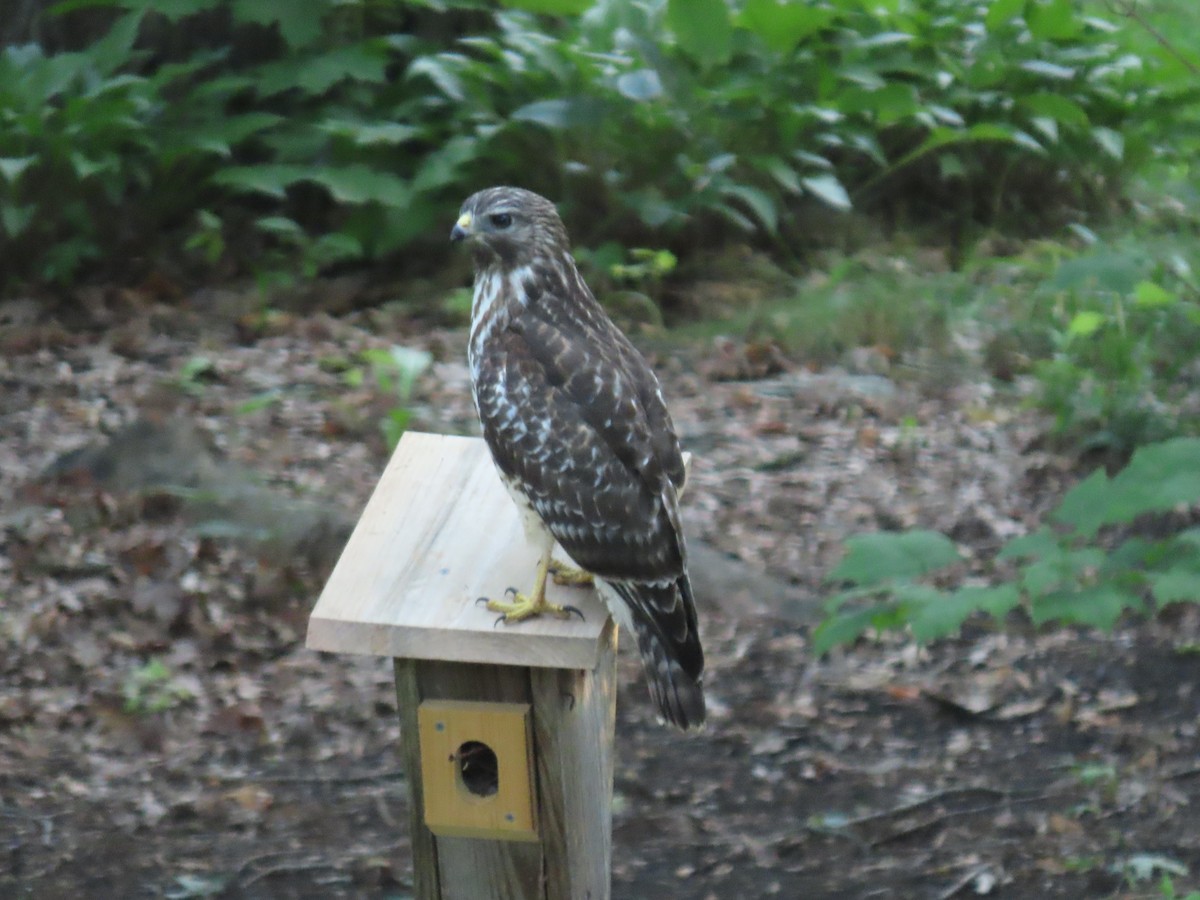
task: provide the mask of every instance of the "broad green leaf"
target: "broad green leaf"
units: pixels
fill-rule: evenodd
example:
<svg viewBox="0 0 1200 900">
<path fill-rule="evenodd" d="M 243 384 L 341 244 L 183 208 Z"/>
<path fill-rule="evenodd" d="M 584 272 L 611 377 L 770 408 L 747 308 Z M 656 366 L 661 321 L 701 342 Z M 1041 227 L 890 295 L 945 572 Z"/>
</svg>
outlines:
<svg viewBox="0 0 1200 900">
<path fill-rule="evenodd" d="M 1189 602 L 1200 603 L 1200 572 L 1194 567 L 1177 566 L 1162 572 L 1151 572 L 1148 576 L 1155 601 L 1160 607 L 1179 602 Z"/>
<path fill-rule="evenodd" d="M 593 124 L 601 120 L 607 108 L 603 102 L 596 99 L 584 97 L 536 101 L 519 108 L 509 115 L 511 120 L 532 122 L 556 129 L 564 129 Z"/>
<path fill-rule="evenodd" d="M 462 82 L 458 75 L 450 69 L 448 62 L 464 58 L 453 54 L 441 54 L 437 56 L 427 56 L 418 58 L 411 63 L 406 72 L 405 78 L 423 75 L 430 79 L 445 96 L 457 101 L 463 101 L 466 97 Z"/>
<path fill-rule="evenodd" d="M 1054 520 L 1072 526 L 1077 533 L 1084 537 L 1093 537 L 1103 525 L 1108 524 L 1106 516 L 1107 501 L 1111 489 L 1108 477 L 1102 469 L 1097 469 L 1092 474 L 1069 490 L 1058 507 L 1050 516 Z M 1048 528 L 1040 530 L 1049 535 Z"/>
<path fill-rule="evenodd" d="M 833 18 L 833 12 L 819 6 L 793 2 L 780 2 L 776 0 L 747 0 L 739 17 L 739 24 L 757 34 L 769 48 L 778 53 L 790 53 L 801 41 L 825 28 Z"/>
<path fill-rule="evenodd" d="M 873 626 L 881 615 L 886 615 L 895 611 L 896 603 L 879 604 L 860 610 L 844 613 L 837 613 L 826 619 L 812 632 L 811 641 L 813 652 L 819 657 L 835 646 L 852 643 L 856 640 L 869 628 Z"/>
<path fill-rule="evenodd" d="M 1092 132 L 1093 140 L 1111 157 L 1117 161 L 1121 161 L 1124 157 L 1125 144 L 1123 136 L 1118 132 L 1110 128 L 1097 126 Z"/>
<path fill-rule="evenodd" d="M 1021 597 L 1018 587 L 1014 584 L 1004 584 L 994 587 L 973 586 L 961 588 L 951 593 L 935 591 L 928 601 L 913 611 L 909 621 L 913 635 L 918 641 L 925 642 L 956 632 L 970 615 L 977 611 L 982 611 L 1000 619 L 1019 604 Z"/>
<path fill-rule="evenodd" d="M 1104 582 L 1075 591 L 1060 591 L 1032 598 L 1030 615 L 1036 625 L 1052 621 L 1089 625 L 1109 632 L 1126 609 L 1141 610 L 1144 604 L 1138 595 L 1130 592 L 1111 582 Z"/>
<path fill-rule="evenodd" d="M 661 96 L 663 92 L 663 87 L 658 74 L 654 69 L 645 68 L 630 72 L 624 73 L 618 77 L 616 84 L 618 92 L 630 99 L 637 101 L 643 101 L 655 99 Z"/>
<path fill-rule="evenodd" d="M 771 176 L 774 181 L 790 193 L 798 195 L 804 193 L 801 181 L 795 170 L 783 160 L 777 156 L 755 157 L 752 162 L 755 167 Z"/>
<path fill-rule="evenodd" d="M 1106 316 L 1099 312 L 1091 310 L 1084 310 L 1075 314 L 1067 328 L 1067 335 L 1085 337 L 1093 334 L 1101 328 L 1107 320 Z"/>
<path fill-rule="evenodd" d="M 502 0 L 502 5 L 509 8 L 523 10 L 529 12 L 564 16 L 581 14 L 590 8 L 594 0 Z"/>
<path fill-rule="evenodd" d="M 1052 515 L 1055 520 L 1073 525 L 1080 536 L 1089 537 L 1104 525 L 1125 524 L 1146 513 L 1167 511 L 1200 502 L 1200 438 L 1180 438 L 1138 448 L 1127 466 L 1110 481 L 1103 471 L 1098 470 L 1067 493 L 1059 507 Z"/>
<path fill-rule="evenodd" d="M 831 207 L 841 210 L 848 210 L 853 206 L 850 198 L 844 187 L 833 173 L 806 177 L 801 180 L 805 189 Z"/>
<path fill-rule="evenodd" d="M 1134 302 L 1136 306 L 1144 308 L 1159 308 L 1173 305 L 1178 299 L 1176 295 L 1157 284 L 1149 281 L 1142 281 L 1134 288 Z"/>
<path fill-rule="evenodd" d="M 993 0 L 985 17 L 984 23 L 987 30 L 993 32 L 1023 13 L 1027 0 Z"/>
<path fill-rule="evenodd" d="M 682 49 L 705 66 L 720 65 L 728 61 L 732 51 L 733 30 L 726 0 L 668 0 L 666 21 Z"/>
<path fill-rule="evenodd" d="M 235 21 L 256 23 L 266 25 L 277 24 L 281 35 L 290 47 L 296 48 L 313 43 L 323 32 L 323 17 L 333 4 L 330 0 L 243 0 L 233 0 L 232 5 Z"/>
<path fill-rule="evenodd" d="M 121 67 L 130 63 L 133 46 L 139 32 L 143 14 L 140 10 L 127 13 L 116 21 L 105 36 L 91 45 L 83 52 L 102 74 L 109 75 Z"/>
<path fill-rule="evenodd" d="M 22 206 L 6 201 L 0 201 L 0 227 L 6 235 L 12 238 L 20 236 L 28 227 L 33 220 L 38 211 L 38 206 L 31 204 Z"/>
<path fill-rule="evenodd" d="M 777 229 L 778 221 L 775 203 L 767 193 L 757 188 L 745 185 L 729 184 L 720 188 L 720 193 L 726 196 L 735 197 L 748 207 L 768 233 L 774 234 Z"/>
<path fill-rule="evenodd" d="M 1020 68 L 1028 72 L 1046 77 L 1055 80 L 1069 80 L 1073 78 L 1076 72 L 1074 68 L 1054 63 L 1044 60 L 1026 60 L 1018 64 Z"/>
<path fill-rule="evenodd" d="M 282 236 L 300 236 L 305 234 L 304 229 L 292 219 L 281 216 L 266 216 L 255 220 L 255 226 L 259 229 L 271 234 Z"/>
<path fill-rule="evenodd" d="M 875 49 L 909 43 L 915 39 L 913 34 L 900 31 L 891 31 L 879 33 L 858 39 L 853 42 L 854 46 L 863 49 Z"/>
<path fill-rule="evenodd" d="M 409 201 L 412 192 L 407 182 L 393 174 L 373 169 L 362 163 L 338 168 L 329 167 L 312 169 L 307 177 L 325 187 L 336 200 L 343 203 L 380 203 L 387 206 L 402 207 Z"/>
<path fill-rule="evenodd" d="M 960 561 L 959 554 L 952 541 L 940 533 L 926 530 L 915 530 L 906 532 L 877 532 L 853 536 L 846 541 L 847 554 L 829 576 L 829 581 L 847 581 L 859 585 L 881 584 L 898 579 L 912 579 Z"/>
<path fill-rule="evenodd" d="M 422 136 L 421 130 L 412 126 L 395 122 L 368 123 L 354 120 L 330 119 L 317 126 L 323 131 L 349 139 L 359 146 L 390 145 L 398 145 Z"/>
<path fill-rule="evenodd" d="M 1051 118 L 1061 123 L 1085 128 L 1089 122 L 1087 114 L 1081 106 L 1072 100 L 1059 94 L 1041 92 L 1024 96 L 1020 99 L 1019 103 L 1037 115 Z"/>
<path fill-rule="evenodd" d="M 284 120 L 280 115 L 264 112 L 251 112 L 245 114 L 212 119 L 190 128 L 178 135 L 185 147 L 191 147 L 225 157 L 231 156 L 233 147 L 252 136 L 263 133 Z"/>
<path fill-rule="evenodd" d="M 279 199 L 286 198 L 286 188 L 295 183 L 305 179 L 307 170 L 304 166 L 282 165 L 268 165 L 232 167 L 222 169 L 214 174 L 211 180 L 215 183 L 245 193 L 259 193 Z"/>
<path fill-rule="evenodd" d="M 39 159 L 35 155 L 20 157 L 0 157 L 0 174 L 9 184 L 15 184 L 26 170 Z"/>
<path fill-rule="evenodd" d="M 1081 19 L 1076 13 L 1072 0 L 1035 0 L 1025 7 L 1025 18 L 1032 35 L 1039 40 L 1069 40 L 1079 34 L 1083 27 Z"/>
</svg>

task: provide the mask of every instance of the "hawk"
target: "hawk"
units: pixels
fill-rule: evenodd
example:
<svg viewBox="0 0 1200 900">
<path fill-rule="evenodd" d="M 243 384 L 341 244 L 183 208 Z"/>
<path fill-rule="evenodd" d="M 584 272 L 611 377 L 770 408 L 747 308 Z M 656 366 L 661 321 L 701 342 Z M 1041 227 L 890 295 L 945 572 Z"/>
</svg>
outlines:
<svg viewBox="0 0 1200 900">
<path fill-rule="evenodd" d="M 495 186 L 472 195 L 464 202 L 450 239 L 470 246 L 475 272 L 468 356 L 474 400 L 485 440 L 502 479 L 520 510 L 529 540 L 541 550 L 531 593 L 516 593 L 511 602 L 491 600 L 487 605 L 510 623 L 544 612 L 566 614 L 570 609 L 547 603 L 545 589 L 556 541 L 594 582 L 613 615 L 637 640 L 651 694 L 663 718 L 683 730 L 701 726 L 706 714 L 701 682 L 704 662 L 678 506 L 685 475 L 680 447 L 657 379 L 646 361 L 608 317 L 579 274 L 563 224 L 552 202 L 528 190 Z"/>
</svg>

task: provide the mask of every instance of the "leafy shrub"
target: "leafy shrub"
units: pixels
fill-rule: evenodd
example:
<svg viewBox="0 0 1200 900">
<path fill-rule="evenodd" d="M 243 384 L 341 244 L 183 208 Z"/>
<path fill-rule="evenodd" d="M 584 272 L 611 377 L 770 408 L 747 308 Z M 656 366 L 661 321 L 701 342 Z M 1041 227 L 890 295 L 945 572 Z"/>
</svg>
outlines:
<svg viewBox="0 0 1200 900">
<path fill-rule="evenodd" d="M 9 47 L 0 62 L 0 262 L 11 275 L 65 282 L 89 261 L 188 245 L 203 266 L 230 255 L 247 265 L 312 273 L 325 267 L 406 252 L 410 266 L 426 257 L 413 250 L 440 243 L 447 214 L 470 188 L 514 180 L 564 199 L 576 236 L 591 245 L 618 238 L 676 250 L 737 231 L 757 234 L 783 252 L 805 234 L 805 209 L 813 202 L 846 210 L 852 201 L 999 222 L 1102 199 L 1146 159 L 1194 149 L 1193 117 L 1177 115 L 1182 104 L 1195 105 L 1195 89 L 1130 56 L 1110 23 L 1081 13 L 1070 0 L 920 0 L 871 6 L 850 0 L 798 5 L 762 0 L 513 0 L 498 12 L 471 0 L 393 6 L 340 0 L 270 3 L 247 0 L 71 0 L 56 9 L 105 6 L 115 10 L 109 31 L 79 52 L 48 55 L 39 46 Z"/>
<path fill-rule="evenodd" d="M 994 324 L 997 345 L 1018 346 L 1029 359 L 1025 367 L 1034 376 L 1032 401 L 1055 417 L 1051 436 L 1060 444 L 1122 460 L 1137 446 L 1200 431 L 1200 409 L 1196 400 L 1200 379 L 1195 350 L 1200 344 L 1200 293 L 1190 260 L 1195 257 L 1189 239 L 1173 225 L 1167 230 L 1151 230 L 1098 243 L 1078 254 L 1057 246 L 1052 259 L 1022 259 L 1020 282 L 989 298 L 989 315 Z"/>
<path fill-rule="evenodd" d="M 846 556 L 829 580 L 850 584 L 827 601 L 828 616 L 813 633 L 813 647 L 818 653 L 855 640 L 868 630 L 907 629 L 921 642 L 956 632 L 969 615 L 980 611 L 999 619 L 1020 605 L 1035 623 L 1083 624 L 1110 630 L 1125 611 L 1140 614 L 1178 602 L 1200 602 L 1200 528 L 1193 527 L 1158 537 L 1152 529 L 1128 528 L 1143 516 L 1175 512 L 1200 502 L 1200 438 L 1178 438 L 1138 449 L 1127 467 L 1111 479 L 1100 469 L 1069 491 L 1046 524 L 1031 534 L 1011 540 L 997 556 L 1017 563 L 1015 579 L 992 586 L 962 586 L 948 591 L 929 584 L 927 578 L 961 561 L 952 541 L 935 532 L 875 533 L 850 538 Z"/>
</svg>

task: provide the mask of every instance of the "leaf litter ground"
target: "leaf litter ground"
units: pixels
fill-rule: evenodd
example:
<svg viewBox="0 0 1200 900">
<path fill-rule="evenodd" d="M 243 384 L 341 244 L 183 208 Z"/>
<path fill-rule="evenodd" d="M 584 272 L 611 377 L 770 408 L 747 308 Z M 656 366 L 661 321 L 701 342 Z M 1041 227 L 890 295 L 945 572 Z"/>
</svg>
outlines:
<svg viewBox="0 0 1200 900">
<path fill-rule="evenodd" d="M 434 330 L 398 312 L 252 316 L 237 293 L 210 292 L 168 307 L 138 292 L 108 292 L 52 313 L 15 300 L 0 307 L 0 812 L 0 895 L 18 897 L 409 897 L 406 793 L 388 662 L 318 655 L 302 648 L 308 610 L 387 456 L 376 422 L 395 404 L 369 378 L 347 378 L 359 353 L 397 343 L 428 349 L 436 362 L 416 386 L 410 428 L 474 434 L 461 330 Z M 847 535 L 876 529 L 933 528 L 952 536 L 966 556 L 963 573 L 980 574 L 998 544 L 1033 527 L 1073 479 L 1070 462 L 1038 448 L 1039 422 L 971 377 L 898 383 L 884 375 L 810 371 L 782 360 L 741 372 L 735 362 L 762 354 L 726 343 L 653 351 L 685 443 L 696 455 L 686 508 L 709 662 L 710 728 L 685 740 L 655 724 L 633 653 L 622 652 L 615 809 L 614 897 L 1155 897 L 1164 873 L 1182 887 L 1200 884 L 1200 615 L 1188 605 L 1152 623 L 1124 623 L 1111 635 L 971 621 L 962 636 L 922 648 L 896 635 L 813 659 L 806 638 L 818 614 L 823 580 Z"/>
</svg>

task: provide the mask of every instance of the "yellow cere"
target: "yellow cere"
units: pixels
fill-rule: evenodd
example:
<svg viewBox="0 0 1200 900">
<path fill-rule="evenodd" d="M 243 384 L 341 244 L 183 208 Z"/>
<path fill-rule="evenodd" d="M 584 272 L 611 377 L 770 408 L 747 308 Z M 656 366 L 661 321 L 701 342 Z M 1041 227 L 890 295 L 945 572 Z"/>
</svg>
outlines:
<svg viewBox="0 0 1200 900">
<path fill-rule="evenodd" d="M 459 218 L 457 222 L 458 226 L 465 230 L 469 230 L 472 220 L 471 213 L 463 213 Z"/>
</svg>

